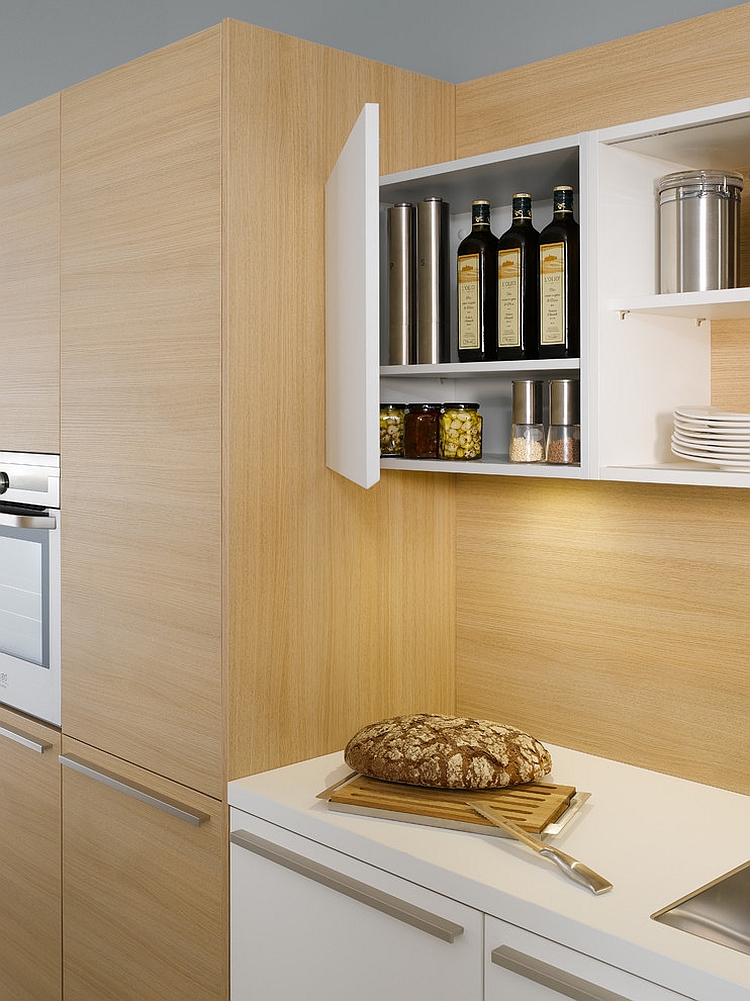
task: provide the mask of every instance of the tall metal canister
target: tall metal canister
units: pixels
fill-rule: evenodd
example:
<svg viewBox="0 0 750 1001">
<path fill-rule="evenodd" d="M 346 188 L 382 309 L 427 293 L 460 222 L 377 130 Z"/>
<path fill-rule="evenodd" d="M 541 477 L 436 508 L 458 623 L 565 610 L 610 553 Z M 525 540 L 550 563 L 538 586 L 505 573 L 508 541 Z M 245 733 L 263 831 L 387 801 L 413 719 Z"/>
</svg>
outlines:
<svg viewBox="0 0 750 1001">
<path fill-rule="evenodd" d="M 714 170 L 694 170 L 665 175 L 658 181 L 660 261 L 660 292 L 665 293 L 688 291 L 703 291 L 738 287 L 740 283 L 739 229 L 740 203 L 743 179 L 741 174 Z"/>
<path fill-rule="evenodd" d="M 388 363 L 394 365 L 405 365 L 413 363 L 416 357 L 416 244 L 415 209 L 411 203 L 399 203 L 388 209 L 388 346 Z"/>
<path fill-rule="evenodd" d="M 417 328 L 416 361 L 425 365 L 450 361 L 450 338 L 449 325 L 450 303 L 449 270 L 449 204 L 438 197 L 429 197 L 417 204 Z"/>
</svg>

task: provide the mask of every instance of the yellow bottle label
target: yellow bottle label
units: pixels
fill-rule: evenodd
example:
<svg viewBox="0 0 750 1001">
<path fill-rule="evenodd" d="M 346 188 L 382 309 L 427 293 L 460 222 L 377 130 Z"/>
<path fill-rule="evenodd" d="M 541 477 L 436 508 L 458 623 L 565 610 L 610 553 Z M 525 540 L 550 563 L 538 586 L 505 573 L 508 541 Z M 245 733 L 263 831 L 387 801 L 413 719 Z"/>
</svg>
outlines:
<svg viewBox="0 0 750 1001">
<path fill-rule="evenodd" d="M 521 256 L 520 247 L 498 251 L 498 347 L 518 347 L 520 343 L 521 267 Z"/>
<path fill-rule="evenodd" d="M 458 256 L 458 341 L 459 349 L 480 349 L 479 304 L 479 254 Z"/>
<path fill-rule="evenodd" d="M 565 244 L 561 243 L 547 244 L 540 247 L 540 343 L 548 345 L 565 343 Z"/>
</svg>

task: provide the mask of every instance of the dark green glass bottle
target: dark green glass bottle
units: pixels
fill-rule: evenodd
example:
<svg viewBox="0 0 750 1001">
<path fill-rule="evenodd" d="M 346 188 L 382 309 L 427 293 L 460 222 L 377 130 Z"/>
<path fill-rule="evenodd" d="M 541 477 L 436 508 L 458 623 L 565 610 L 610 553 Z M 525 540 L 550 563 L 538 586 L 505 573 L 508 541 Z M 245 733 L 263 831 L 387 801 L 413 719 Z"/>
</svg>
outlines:
<svg viewBox="0 0 750 1001">
<path fill-rule="evenodd" d="M 497 292 L 497 239 L 490 229 L 490 202 L 485 200 L 474 200 L 472 204 L 472 230 L 458 246 L 458 360 L 463 362 L 496 360 Z"/>
<path fill-rule="evenodd" d="M 579 227 L 573 217 L 573 189 L 567 185 L 553 188 L 553 219 L 541 232 L 539 241 L 540 283 L 539 311 L 540 333 L 540 358 L 574 358 L 580 355 L 579 231 Z"/>
<path fill-rule="evenodd" d="M 515 360 L 539 358 L 539 335 L 538 316 L 539 300 L 538 264 L 539 234 L 532 224 L 532 199 L 529 193 L 517 193 L 512 196 L 512 225 L 498 240 L 498 303 L 497 360 Z"/>
</svg>

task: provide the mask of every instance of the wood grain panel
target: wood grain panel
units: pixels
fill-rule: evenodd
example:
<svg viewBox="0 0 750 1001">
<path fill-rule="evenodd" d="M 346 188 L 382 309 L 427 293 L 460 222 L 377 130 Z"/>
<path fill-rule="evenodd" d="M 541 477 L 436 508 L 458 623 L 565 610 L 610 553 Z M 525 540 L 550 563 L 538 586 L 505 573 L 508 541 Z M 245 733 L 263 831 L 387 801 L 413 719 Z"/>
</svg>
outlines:
<svg viewBox="0 0 750 1001">
<path fill-rule="evenodd" d="M 0 385 L 0 422 L 3 449 L 58 453 L 60 448 L 59 413 L 59 196 L 60 96 L 56 95 L 0 118 L 0 288 Z"/>
<path fill-rule="evenodd" d="M 64 995 L 81 1001 L 161 1001 L 176 999 L 219 1001 L 226 996 L 227 866 L 226 860 L 227 826 L 223 805 L 66 737 L 62 749 L 112 773 L 127 783 L 135 783 L 210 817 L 197 827 L 70 768 L 63 767 L 64 895 L 63 923 L 65 960 Z"/>
<path fill-rule="evenodd" d="M 221 327 L 221 208 L 220 35 L 217 28 L 71 88 L 63 94 L 62 210 L 62 483 L 65 528 L 63 539 L 63 720 L 66 733 L 218 797 L 224 793 L 221 753 Z"/>
<path fill-rule="evenodd" d="M 457 483 L 457 505 L 463 516 L 457 543 L 457 711 L 513 722 L 550 741 L 744 792 L 750 793 L 750 694 L 747 670 L 750 642 L 746 611 L 750 595 L 748 522 L 750 494 L 745 490 L 536 481 L 464 477 Z M 457 87 L 457 154 L 466 155 L 748 96 L 750 3 L 466 84 Z M 748 407 L 746 324 L 724 323 L 712 325 L 714 403 Z"/>
<path fill-rule="evenodd" d="M 11 1001 L 59 1001 L 61 994 L 61 867 L 59 731 L 0 707 L 0 728 L 9 727 L 49 746 L 41 753 L 13 740 L 0 730 L 0 929 L 0 996 Z"/>
<path fill-rule="evenodd" d="M 748 736 L 750 621 L 750 494 L 745 490 L 539 481 L 511 478 L 500 486 L 477 476 L 469 497 L 461 491 L 465 514 L 458 556 L 457 629 L 458 658 L 457 701 L 459 713 L 504 720 L 551 742 L 747 793 L 750 789 L 750 742 Z"/>
<path fill-rule="evenodd" d="M 224 409 L 227 464 L 225 478 L 228 699 L 230 778 L 339 748 L 364 722 L 398 712 L 452 707 L 453 495 L 451 479 L 417 474 L 388 474 L 367 492 L 326 469 L 324 433 L 324 337 L 323 202 L 325 181 L 365 101 L 381 104 L 381 166 L 387 172 L 453 156 L 453 87 L 293 38 L 233 22 L 226 26 L 229 62 L 226 134 L 229 144 L 225 202 L 227 275 Z"/>
<path fill-rule="evenodd" d="M 750 3 L 734 7 L 457 85 L 456 97 L 457 120 L 456 149 L 459 157 L 675 112 L 748 96 L 747 62 L 750 27 Z"/>
<path fill-rule="evenodd" d="M 711 326 L 711 397 L 713 405 L 728 410 L 750 413 L 750 319 L 736 321 L 712 321 Z"/>
</svg>

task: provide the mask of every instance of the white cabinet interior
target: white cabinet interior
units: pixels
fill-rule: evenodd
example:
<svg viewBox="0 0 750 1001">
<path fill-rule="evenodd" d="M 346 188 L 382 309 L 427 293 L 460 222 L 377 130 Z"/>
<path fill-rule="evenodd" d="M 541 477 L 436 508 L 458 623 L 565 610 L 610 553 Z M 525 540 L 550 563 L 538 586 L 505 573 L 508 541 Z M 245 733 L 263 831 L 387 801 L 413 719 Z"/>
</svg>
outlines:
<svg viewBox="0 0 750 1001">
<path fill-rule="evenodd" d="M 681 405 L 711 405 L 711 321 L 750 317 L 750 288 L 662 295 L 658 293 L 657 180 L 666 173 L 691 169 L 738 170 L 746 175 L 750 164 L 750 101 L 745 100 L 601 131 L 596 137 L 596 179 L 590 196 L 596 213 L 596 248 L 598 301 L 597 329 L 599 421 L 597 475 L 609 479 L 743 486 L 750 485 L 749 474 L 678 459 L 670 450 L 673 409 Z M 750 279 L 750 262 L 741 262 L 741 282 Z"/>
<path fill-rule="evenodd" d="M 379 468 L 620 480 L 726 486 L 750 486 L 750 473 L 679 459 L 671 453 L 672 413 L 676 406 L 711 404 L 711 320 L 750 319 L 750 288 L 658 295 L 658 212 L 656 186 L 659 176 L 679 170 L 707 168 L 747 172 L 750 166 L 750 99 L 384 176 L 379 182 L 380 228 L 378 243 L 384 247 L 386 209 L 392 204 L 438 196 L 451 204 L 451 288 L 455 288 L 455 248 L 470 226 L 471 200 L 480 196 L 491 200 L 493 232 L 499 235 L 509 226 L 512 193 L 526 189 L 533 195 L 533 225 L 540 230 L 551 216 L 551 191 L 556 184 L 571 184 L 575 192 L 575 212 L 581 228 L 581 357 L 577 360 L 459 364 L 455 356 L 455 292 L 450 307 L 452 360 L 444 365 L 387 365 L 385 254 L 381 252 L 376 291 L 367 291 L 367 325 L 350 324 L 346 336 L 372 359 L 376 356 L 372 340 L 379 330 L 379 400 L 386 403 L 478 401 L 483 418 L 483 459 L 461 462 L 382 457 Z M 580 378 L 581 463 L 573 467 L 508 462 L 511 386 L 513 378 L 556 378 Z M 347 409 L 329 405 L 340 396 L 340 386 L 353 381 L 347 365 L 328 365 L 328 440 L 348 426 L 346 443 L 331 467 L 368 487 L 378 479 L 372 380 Z M 347 472 L 354 450 L 368 449 L 368 482 Z M 357 284 L 329 279 L 329 293 L 363 298 Z M 364 252 L 352 237 L 350 258 L 361 269 Z M 373 235 L 370 228 L 366 255 L 372 276 Z M 750 260 L 744 266 L 745 282 L 750 278 Z M 357 443 L 350 431 L 359 426 Z M 327 255 L 326 269 L 335 267 Z"/>
<path fill-rule="evenodd" d="M 457 362 L 456 250 L 461 240 L 471 230 L 471 200 L 484 197 L 491 202 L 491 229 L 498 237 L 510 227 L 512 194 L 523 190 L 532 194 L 533 224 L 540 231 L 552 217 L 552 189 L 557 184 L 571 184 L 575 194 L 575 217 L 580 220 L 582 210 L 579 196 L 582 152 L 575 136 L 382 177 L 380 185 L 381 239 L 383 246 L 388 207 L 403 201 L 415 204 L 428 197 L 440 197 L 450 205 L 449 250 L 451 303 L 449 312 L 451 359 L 447 364 L 395 366 L 387 364 L 387 312 L 381 300 L 380 344 L 381 370 L 380 390 L 382 403 L 443 402 L 458 401 L 479 403 L 483 421 L 483 455 L 481 460 L 455 461 L 382 458 L 383 468 L 394 468 L 496 474 L 501 473 L 578 477 L 586 467 L 586 457 L 580 466 L 510 463 L 508 457 L 511 417 L 512 379 L 578 378 L 586 363 L 580 359 L 471 363 Z M 380 289 L 384 298 L 387 286 L 387 262 L 381 253 Z M 582 455 L 587 456 L 586 421 L 582 416 Z M 582 225 L 582 270 L 586 269 L 586 251 Z M 582 346 L 586 343 L 586 322 L 582 318 Z"/>
</svg>

